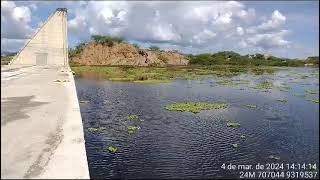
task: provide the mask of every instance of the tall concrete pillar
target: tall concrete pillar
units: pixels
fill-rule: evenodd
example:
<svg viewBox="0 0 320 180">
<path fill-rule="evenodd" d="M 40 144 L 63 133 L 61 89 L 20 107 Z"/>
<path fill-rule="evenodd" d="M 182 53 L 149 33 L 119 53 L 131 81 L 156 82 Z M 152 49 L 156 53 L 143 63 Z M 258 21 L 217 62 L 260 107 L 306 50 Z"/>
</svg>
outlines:
<svg viewBox="0 0 320 180">
<path fill-rule="evenodd" d="M 68 65 L 68 55 L 67 32 L 67 8 L 58 8 L 48 19 L 16 56 L 13 59 L 10 64 L 40 65 Z"/>
</svg>

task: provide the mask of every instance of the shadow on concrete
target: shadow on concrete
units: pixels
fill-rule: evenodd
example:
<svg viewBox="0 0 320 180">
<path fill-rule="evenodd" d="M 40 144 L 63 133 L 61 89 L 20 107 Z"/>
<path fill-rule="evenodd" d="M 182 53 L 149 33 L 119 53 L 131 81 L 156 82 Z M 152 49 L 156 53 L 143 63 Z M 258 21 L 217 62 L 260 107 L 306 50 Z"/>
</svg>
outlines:
<svg viewBox="0 0 320 180">
<path fill-rule="evenodd" d="M 5 126 L 6 124 L 17 120 L 29 118 L 29 116 L 25 111 L 25 109 L 33 107 L 42 106 L 40 105 L 48 104 L 48 102 L 41 102 L 33 101 L 31 100 L 35 97 L 33 96 L 24 96 L 20 97 L 16 97 L 2 98 L 1 101 L 1 126 Z"/>
</svg>

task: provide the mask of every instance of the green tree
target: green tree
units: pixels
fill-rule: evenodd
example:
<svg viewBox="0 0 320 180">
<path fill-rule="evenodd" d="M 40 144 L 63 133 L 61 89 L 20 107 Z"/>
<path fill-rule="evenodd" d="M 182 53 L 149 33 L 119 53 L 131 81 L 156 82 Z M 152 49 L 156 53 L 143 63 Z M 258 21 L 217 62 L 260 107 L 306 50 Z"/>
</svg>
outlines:
<svg viewBox="0 0 320 180">
<path fill-rule="evenodd" d="M 120 37 L 103 36 L 101 36 L 103 35 L 92 35 L 91 38 L 96 44 L 106 45 L 110 47 L 114 45 L 116 43 L 120 43 L 124 41 L 124 39 Z"/>
</svg>

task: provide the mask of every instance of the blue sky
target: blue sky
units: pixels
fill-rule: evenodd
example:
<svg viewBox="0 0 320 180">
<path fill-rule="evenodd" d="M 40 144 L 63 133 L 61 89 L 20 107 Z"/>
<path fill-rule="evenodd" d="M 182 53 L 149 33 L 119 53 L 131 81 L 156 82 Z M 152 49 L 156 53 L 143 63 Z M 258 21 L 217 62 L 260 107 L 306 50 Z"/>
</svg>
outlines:
<svg viewBox="0 0 320 180">
<path fill-rule="evenodd" d="M 69 1 L 65 2 L 41 1 L 1 1 L 1 51 L 16 51 L 20 49 L 31 35 L 47 18 L 58 7 L 68 7 L 68 24 L 69 46 L 73 47 L 79 43 L 90 39 L 90 35 L 95 34 L 118 36 L 124 37 L 127 41 L 136 43 L 143 47 L 155 45 L 165 49 L 175 49 L 185 53 L 194 53 L 215 52 L 227 50 L 232 50 L 242 54 L 267 53 L 282 57 L 297 58 L 302 58 L 319 55 L 319 1 L 313 1 L 211 1 L 195 2 L 190 1 L 180 2 L 151 2 L 141 1 L 137 2 L 129 1 L 125 2 L 99 1 Z"/>
</svg>

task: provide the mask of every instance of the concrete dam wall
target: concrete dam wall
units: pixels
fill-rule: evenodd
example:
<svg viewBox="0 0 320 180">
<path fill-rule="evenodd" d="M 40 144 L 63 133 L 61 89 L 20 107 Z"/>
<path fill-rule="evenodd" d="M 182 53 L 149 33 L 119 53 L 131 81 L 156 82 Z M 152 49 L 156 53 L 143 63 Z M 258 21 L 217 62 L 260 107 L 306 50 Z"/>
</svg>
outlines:
<svg viewBox="0 0 320 180">
<path fill-rule="evenodd" d="M 68 55 L 67 32 L 67 10 L 63 8 L 58 8 L 39 29 L 35 34 L 20 52 L 16 56 L 11 63 L 12 64 L 38 65 L 68 65 Z"/>
<path fill-rule="evenodd" d="M 55 12 L 26 45 L 9 65 L 1 67 L 1 178 L 5 179 L 10 178 L 16 179 L 25 178 L 29 179 L 38 178 L 42 179 L 53 178 L 64 179 L 68 178 L 73 179 L 90 179 L 89 175 L 82 121 L 80 111 L 73 75 L 68 64 L 67 41 L 67 10 L 60 8 Z"/>
</svg>

